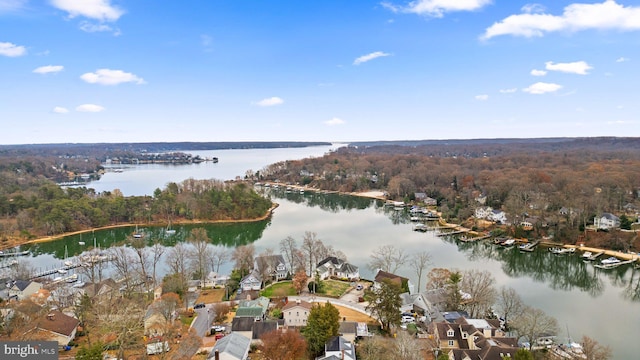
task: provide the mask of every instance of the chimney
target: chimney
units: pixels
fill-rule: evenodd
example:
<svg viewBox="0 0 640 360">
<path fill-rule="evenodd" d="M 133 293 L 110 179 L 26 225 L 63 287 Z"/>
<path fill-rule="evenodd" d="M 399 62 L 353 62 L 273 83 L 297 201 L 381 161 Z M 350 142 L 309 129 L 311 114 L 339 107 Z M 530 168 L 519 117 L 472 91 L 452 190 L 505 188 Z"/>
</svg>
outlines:
<svg viewBox="0 0 640 360">
<path fill-rule="evenodd" d="M 345 351 L 343 348 L 341 351 L 341 360 L 344 360 L 345 358 Z"/>
<path fill-rule="evenodd" d="M 220 360 L 219 350 L 217 348 L 214 353 L 214 360 Z"/>
<path fill-rule="evenodd" d="M 51 313 L 50 312 L 47 316 L 47 319 L 53 321 L 55 318 L 55 314 Z"/>
</svg>

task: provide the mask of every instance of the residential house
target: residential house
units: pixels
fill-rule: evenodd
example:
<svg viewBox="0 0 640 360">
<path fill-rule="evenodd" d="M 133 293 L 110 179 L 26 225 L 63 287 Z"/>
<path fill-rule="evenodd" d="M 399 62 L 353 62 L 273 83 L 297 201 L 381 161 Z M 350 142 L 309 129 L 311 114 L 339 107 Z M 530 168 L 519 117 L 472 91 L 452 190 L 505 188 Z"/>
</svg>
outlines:
<svg viewBox="0 0 640 360">
<path fill-rule="evenodd" d="M 285 326 L 292 327 L 299 327 L 306 326 L 309 313 L 312 307 L 311 303 L 299 299 L 297 300 L 288 302 L 282 309 L 284 321 Z"/>
<path fill-rule="evenodd" d="M 440 350 L 454 360 L 476 359 L 481 360 L 501 360 L 505 357 L 512 357 L 518 349 L 517 339 L 506 337 L 504 332 L 500 329 L 499 320 L 467 319 L 460 317 L 454 323 L 446 322 L 436 322 L 431 324 L 429 330 L 433 335 L 437 345 Z"/>
<path fill-rule="evenodd" d="M 236 317 L 253 317 L 257 322 L 264 319 L 269 306 L 270 300 L 267 298 L 262 296 L 254 300 L 244 300 L 240 301 L 238 307 L 236 311 Z"/>
<path fill-rule="evenodd" d="M 501 224 L 505 224 L 507 221 L 506 214 L 504 211 L 495 209 L 493 210 L 492 210 L 490 216 L 489 214 L 488 220 L 490 220 L 496 223 Z"/>
<path fill-rule="evenodd" d="M 638 214 L 640 210 L 637 205 L 630 203 L 628 203 L 623 206 L 623 210 L 625 211 L 625 214 L 634 216 Z"/>
<path fill-rule="evenodd" d="M 350 281 L 356 281 L 360 279 L 359 268 L 356 266 L 348 263 L 343 260 L 333 256 L 331 256 L 324 259 L 317 264 L 316 270 L 321 280 L 329 278 L 334 277 L 342 279 L 347 279 Z"/>
<path fill-rule="evenodd" d="M 475 201 L 482 205 L 484 205 L 486 204 L 487 196 L 484 194 L 479 194 L 475 199 Z"/>
<path fill-rule="evenodd" d="M 104 296 L 111 293 L 115 290 L 119 290 L 119 287 L 115 280 L 111 278 L 108 278 L 96 283 L 86 282 L 81 288 L 81 295 L 85 294 L 92 298 Z"/>
<path fill-rule="evenodd" d="M 338 332 L 341 337 L 350 342 L 354 342 L 358 334 L 358 322 L 348 321 L 341 321 L 339 324 L 339 328 Z"/>
<path fill-rule="evenodd" d="M 60 346 L 66 346 L 75 338 L 78 326 L 81 322 L 79 320 L 56 310 L 52 310 L 44 317 L 36 320 L 34 329 L 32 331 L 34 338 L 45 339 L 51 341 L 58 341 Z"/>
<path fill-rule="evenodd" d="M 240 282 L 240 287 L 242 291 L 260 290 L 262 287 L 262 279 L 257 271 L 254 270 L 249 274 L 242 278 Z"/>
<path fill-rule="evenodd" d="M 289 275 L 289 270 L 282 255 L 266 255 L 264 256 L 259 256 L 254 259 L 254 268 L 261 276 L 264 281 L 266 276 L 275 281 L 285 280 Z"/>
<path fill-rule="evenodd" d="M 9 287 L 9 298 L 14 298 L 18 300 L 22 300 L 34 294 L 42 288 L 42 284 L 34 281 L 21 280 L 17 280 L 12 282 L 12 283 Z"/>
<path fill-rule="evenodd" d="M 316 359 L 318 360 L 356 360 L 356 356 L 355 349 L 353 343 L 348 341 L 344 338 L 340 336 L 335 336 L 330 338 L 325 345 L 325 355 Z"/>
<path fill-rule="evenodd" d="M 248 339 L 252 339 L 253 333 L 253 326 L 255 322 L 255 317 L 234 317 L 232 321 L 231 332 L 240 335 Z"/>
<path fill-rule="evenodd" d="M 383 271 L 379 269 L 374 279 L 374 287 L 379 287 L 381 282 L 385 281 L 389 281 L 398 285 L 402 289 L 410 294 L 414 294 L 414 286 L 409 279 L 404 277 L 387 272 Z"/>
<path fill-rule="evenodd" d="M 475 214 L 474 214 L 477 219 L 486 219 L 491 215 L 493 210 L 492 208 L 487 206 L 488 207 L 480 207 L 475 209 Z"/>
<path fill-rule="evenodd" d="M 603 230 L 608 230 L 620 227 L 620 219 L 616 216 L 610 213 L 603 213 L 599 216 L 594 217 L 594 225 L 596 229 Z"/>
<path fill-rule="evenodd" d="M 233 332 L 216 341 L 207 359 L 222 360 L 245 360 L 248 358 L 248 354 L 250 347 L 251 339 Z"/>
<path fill-rule="evenodd" d="M 178 317 L 178 313 L 176 310 L 172 311 L 169 309 L 162 309 L 159 302 L 154 302 L 148 307 L 143 319 L 144 329 L 144 334 L 148 336 L 162 336 L 165 332 Z"/>
<path fill-rule="evenodd" d="M 427 294 L 422 292 L 414 294 L 410 294 L 407 292 L 400 295 L 402 302 L 400 310 L 402 312 L 416 312 L 416 313 L 429 316 L 436 311 L 433 306 L 428 299 Z"/>
</svg>

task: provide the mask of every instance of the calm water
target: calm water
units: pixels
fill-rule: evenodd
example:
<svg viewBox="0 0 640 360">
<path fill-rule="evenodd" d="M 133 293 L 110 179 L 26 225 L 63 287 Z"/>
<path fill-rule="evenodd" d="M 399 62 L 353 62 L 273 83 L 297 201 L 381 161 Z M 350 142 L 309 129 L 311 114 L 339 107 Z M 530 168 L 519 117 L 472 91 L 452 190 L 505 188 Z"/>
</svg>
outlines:
<svg viewBox="0 0 640 360">
<path fill-rule="evenodd" d="M 230 249 L 237 245 L 253 243 L 258 253 L 267 248 L 279 251 L 279 241 L 290 235 L 301 244 L 305 231 L 315 232 L 324 243 L 342 251 L 348 256 L 348 261 L 360 267 L 361 275 L 370 279 L 373 274 L 367 267 L 370 253 L 379 246 L 390 244 L 409 252 L 427 249 L 433 256 L 433 267 L 488 270 L 495 276 L 497 288 L 503 285 L 515 288 L 528 305 L 539 308 L 557 319 L 562 330 L 558 340 L 565 341 L 567 329 L 575 341 L 586 335 L 614 348 L 614 359 L 635 359 L 640 348 L 635 341 L 640 331 L 640 271 L 625 267 L 607 271 L 595 269 L 592 264 L 581 261 L 578 256 L 557 256 L 544 251 L 523 254 L 514 249 L 501 249 L 489 243 L 457 243 L 454 239 L 436 236 L 433 232 L 414 232 L 408 215 L 385 207 L 372 200 L 347 196 L 315 194 L 308 192 L 304 194 L 278 192 L 272 194 L 274 200 L 280 204 L 270 219 L 261 222 L 241 224 L 209 225 L 205 227 L 213 243 Z M 149 194 L 157 187 L 169 181 L 180 181 L 184 178 L 232 178 L 236 175 L 215 175 L 213 169 L 232 159 L 222 155 L 222 150 L 205 156 L 220 156 L 220 164 L 203 164 L 185 168 L 177 167 L 167 168 L 148 166 L 115 174 L 112 181 L 107 175 L 99 184 L 104 190 L 111 189 L 105 184 L 119 184 L 119 188 L 127 195 Z M 52 242 L 31 246 L 32 256 L 27 258 L 31 265 L 41 269 L 59 265 L 66 254 L 71 257 L 79 254 L 95 241 L 103 248 L 116 245 L 135 229 L 126 228 L 79 235 Z M 175 236 L 165 237 L 162 228 L 143 228 L 150 240 L 160 237 L 168 247 L 184 238 L 194 226 L 177 226 Z M 417 281 L 412 269 L 403 266 L 397 273 Z M 226 153 L 259 155 L 262 151 L 233 150 Z M 274 161 L 285 160 L 288 149 L 277 149 L 278 156 L 285 156 Z M 259 158 L 249 161 L 245 163 L 260 164 L 271 160 Z M 154 173 L 159 178 L 149 179 L 146 172 Z M 222 270 L 229 271 L 232 264 L 227 263 Z M 318 150 L 317 156 L 322 155 L 328 148 Z M 161 177 L 171 173 L 171 177 Z M 180 176 L 171 172 L 178 171 Z"/>
<path fill-rule="evenodd" d="M 319 157 L 330 151 L 337 149 L 345 144 L 334 144 L 330 146 L 318 146 L 299 148 L 256 149 L 221 150 L 199 151 L 184 151 L 194 155 L 199 155 L 204 158 L 219 157 L 219 163 L 205 162 L 199 164 L 177 165 L 163 165 L 155 164 L 143 165 L 111 166 L 124 169 L 124 172 L 108 172 L 98 181 L 90 183 L 88 187 L 94 188 L 96 192 L 111 191 L 115 189 L 121 190 L 125 196 L 152 195 L 156 188 L 164 188 L 167 183 L 172 182 L 178 183 L 188 178 L 201 179 L 208 179 L 231 180 L 237 177 L 244 177 L 247 171 L 255 172 L 261 170 L 268 165 L 285 160 L 293 160 L 311 157 Z"/>
</svg>

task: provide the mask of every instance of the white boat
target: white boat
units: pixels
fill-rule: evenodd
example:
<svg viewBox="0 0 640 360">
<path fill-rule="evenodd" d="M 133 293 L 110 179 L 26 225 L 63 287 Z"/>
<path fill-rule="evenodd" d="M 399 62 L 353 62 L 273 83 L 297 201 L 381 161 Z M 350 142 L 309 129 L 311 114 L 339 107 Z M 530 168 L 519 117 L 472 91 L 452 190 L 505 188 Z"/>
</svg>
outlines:
<svg viewBox="0 0 640 360">
<path fill-rule="evenodd" d="M 616 264 L 621 262 L 621 260 L 615 257 L 610 257 L 601 261 L 601 264 L 606 265 Z"/>
<path fill-rule="evenodd" d="M 79 241 L 79 243 L 77 244 L 81 245 L 85 245 L 85 242 L 83 241 Z"/>
<path fill-rule="evenodd" d="M 499 245 L 501 245 L 507 247 L 513 246 L 515 244 L 516 240 L 514 239 L 508 239 L 506 240 Z"/>
<path fill-rule="evenodd" d="M 165 233 L 168 235 L 172 235 L 176 233 L 176 230 L 174 229 L 169 229 L 165 230 Z"/>
<path fill-rule="evenodd" d="M 581 256 L 583 259 L 588 260 L 590 259 L 593 254 L 593 253 L 589 251 L 585 251 L 587 252 L 584 252 Z"/>
<path fill-rule="evenodd" d="M 67 270 L 62 269 L 58 269 L 58 273 L 62 274 L 66 274 L 67 272 Z"/>
<path fill-rule="evenodd" d="M 86 284 L 83 282 L 78 282 L 71 287 L 76 288 L 80 288 L 84 286 Z"/>
<path fill-rule="evenodd" d="M 67 260 L 62 263 L 66 266 L 72 266 L 73 264 L 71 261 Z"/>
</svg>

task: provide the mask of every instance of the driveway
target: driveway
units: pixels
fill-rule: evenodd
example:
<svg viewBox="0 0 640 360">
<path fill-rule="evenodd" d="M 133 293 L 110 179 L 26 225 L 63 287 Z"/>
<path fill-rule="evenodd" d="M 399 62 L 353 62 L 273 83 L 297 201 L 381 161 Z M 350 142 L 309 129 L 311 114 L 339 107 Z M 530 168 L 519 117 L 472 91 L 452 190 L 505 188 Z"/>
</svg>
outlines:
<svg viewBox="0 0 640 360">
<path fill-rule="evenodd" d="M 340 301 L 341 300 L 345 302 L 359 304 L 365 304 L 358 302 L 359 298 L 364 296 L 364 290 L 366 286 L 369 286 L 369 284 L 364 282 L 358 282 L 353 288 L 340 297 Z M 362 289 L 360 290 L 356 290 L 357 285 L 361 285 Z"/>
</svg>

